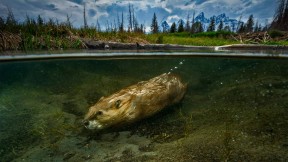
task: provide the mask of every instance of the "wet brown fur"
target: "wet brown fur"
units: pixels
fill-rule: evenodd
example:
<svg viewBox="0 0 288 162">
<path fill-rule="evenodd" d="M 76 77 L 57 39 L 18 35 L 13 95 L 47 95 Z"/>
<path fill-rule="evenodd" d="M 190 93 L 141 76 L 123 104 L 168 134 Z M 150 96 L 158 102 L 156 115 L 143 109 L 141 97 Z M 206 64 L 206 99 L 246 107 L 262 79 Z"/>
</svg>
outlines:
<svg viewBox="0 0 288 162">
<path fill-rule="evenodd" d="M 89 122 L 89 125 L 86 125 L 87 128 L 92 129 L 101 129 L 117 125 L 117 126 L 128 123 L 134 122 L 150 116 L 160 111 L 164 108 L 170 105 L 174 104 L 178 102 L 183 98 L 186 91 L 187 84 L 183 84 L 179 76 L 172 74 L 165 73 L 147 81 L 143 81 L 136 84 L 123 89 L 107 97 L 103 97 L 93 106 L 89 110 L 84 119 L 84 121 Z M 97 124 L 92 124 L 91 121 L 97 122 Z"/>
</svg>

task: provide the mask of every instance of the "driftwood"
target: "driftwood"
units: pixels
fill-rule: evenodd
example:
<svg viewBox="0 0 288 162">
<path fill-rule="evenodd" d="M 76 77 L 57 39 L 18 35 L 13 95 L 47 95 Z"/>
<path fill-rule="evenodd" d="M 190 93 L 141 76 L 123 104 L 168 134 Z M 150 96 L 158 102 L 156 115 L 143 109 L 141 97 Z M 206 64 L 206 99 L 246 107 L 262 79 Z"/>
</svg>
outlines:
<svg viewBox="0 0 288 162">
<path fill-rule="evenodd" d="M 85 40 L 82 39 L 83 43 L 84 41 L 86 45 L 89 49 L 102 50 L 158 50 L 156 51 L 163 50 L 204 50 L 209 50 L 213 49 L 212 47 L 198 46 L 191 46 L 181 45 L 163 44 L 141 44 L 137 42 L 135 43 L 123 43 L 113 42 L 95 41 L 87 39 Z"/>
<path fill-rule="evenodd" d="M 241 43 L 259 44 L 267 43 L 267 42 L 271 41 L 275 41 L 288 40 L 288 33 L 283 33 L 283 36 L 279 36 L 274 38 L 272 38 L 268 32 L 259 32 L 255 33 L 248 33 L 238 34 L 235 36 L 231 35 L 232 39 L 233 39 L 240 42 Z"/>
<path fill-rule="evenodd" d="M 14 33 L 0 31 L 0 51 L 9 50 L 18 50 L 20 48 L 20 44 L 22 41 L 20 34 L 12 34 Z"/>
<path fill-rule="evenodd" d="M 17 33 L 17 34 L 4 31 L 0 31 L 0 51 L 5 51 L 12 50 L 10 51 L 17 50 L 23 50 L 24 46 L 23 46 L 25 39 L 25 35 L 24 37 L 21 33 Z M 48 48 L 53 50 L 54 49 L 61 49 L 61 43 L 60 46 L 58 40 L 53 37 L 50 37 L 49 41 L 45 36 L 40 36 L 38 37 L 32 36 L 32 42 L 28 42 L 35 47 L 31 47 L 36 49 L 40 46 L 43 48 Z M 63 37 L 60 42 L 64 41 L 67 42 L 67 47 L 70 48 L 74 48 L 72 44 L 78 44 L 78 48 L 79 47 L 83 49 L 87 49 L 86 43 L 82 41 L 80 37 L 73 35 L 73 33 L 69 31 L 68 32 L 67 36 Z M 49 42 L 49 46 L 47 45 Z"/>
</svg>

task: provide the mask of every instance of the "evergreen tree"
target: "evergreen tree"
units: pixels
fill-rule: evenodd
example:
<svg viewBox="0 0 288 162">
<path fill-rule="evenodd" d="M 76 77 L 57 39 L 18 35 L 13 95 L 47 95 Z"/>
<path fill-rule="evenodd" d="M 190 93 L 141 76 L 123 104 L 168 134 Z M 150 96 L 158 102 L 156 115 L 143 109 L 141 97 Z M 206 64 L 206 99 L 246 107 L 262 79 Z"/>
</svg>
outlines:
<svg viewBox="0 0 288 162">
<path fill-rule="evenodd" d="M 229 31 L 230 33 L 231 29 L 230 26 L 225 26 L 223 30 L 225 31 Z"/>
<path fill-rule="evenodd" d="M 169 26 L 167 22 L 168 21 L 164 21 L 161 23 L 162 29 L 163 34 L 164 33 L 169 32 Z"/>
<path fill-rule="evenodd" d="M 139 32 L 140 26 L 139 28 L 139 24 L 136 18 L 133 16 L 133 24 L 134 32 Z M 134 15 L 134 14 L 133 13 L 133 15 Z"/>
<path fill-rule="evenodd" d="M 195 12 L 193 12 L 193 15 L 191 25 L 191 33 L 195 33 L 195 24 L 194 26 L 195 22 Z"/>
<path fill-rule="evenodd" d="M 242 24 L 241 22 L 238 30 L 238 33 L 242 33 L 246 31 L 246 29 L 244 23 L 242 21 Z"/>
<path fill-rule="evenodd" d="M 259 21 L 256 21 L 255 28 L 254 27 L 254 32 L 260 32 L 261 30 L 261 28 L 258 22 Z"/>
<path fill-rule="evenodd" d="M 123 12 L 122 10 L 121 21 L 120 20 L 119 14 L 117 12 L 117 16 L 118 30 L 120 32 L 124 32 L 124 19 Z"/>
<path fill-rule="evenodd" d="M 210 19 L 210 23 L 208 27 L 207 32 L 210 32 L 215 31 L 215 17 L 214 16 Z"/>
<path fill-rule="evenodd" d="M 123 11 L 121 17 L 121 22 L 119 27 L 119 31 L 122 32 L 124 32 L 124 18 Z"/>
<path fill-rule="evenodd" d="M 40 15 L 38 15 L 37 20 L 37 24 L 41 26 L 44 25 L 44 21 Z M 69 18 L 70 18 L 67 14 L 67 20 L 70 20 Z M 72 25 L 70 21 L 69 21 L 70 23 L 70 27 L 72 27 Z"/>
<path fill-rule="evenodd" d="M 204 30 L 203 26 L 201 22 L 200 21 L 198 27 L 199 25 L 198 30 L 199 33 L 204 32 Z"/>
<path fill-rule="evenodd" d="M 145 33 L 145 27 L 143 23 L 142 25 L 141 23 L 140 28 L 141 33 Z"/>
<path fill-rule="evenodd" d="M 184 32 L 184 22 L 181 18 L 178 23 L 178 28 L 177 32 Z"/>
<path fill-rule="evenodd" d="M 247 21 L 245 29 L 246 32 L 253 32 L 254 23 L 254 19 L 253 15 L 250 15 Z"/>
<path fill-rule="evenodd" d="M 177 23 L 173 22 L 170 28 L 170 33 L 175 33 L 176 31 L 176 24 Z"/>
<path fill-rule="evenodd" d="M 223 29 L 223 25 L 224 27 L 223 21 L 221 20 L 219 25 L 217 31 L 222 31 Z"/>
<path fill-rule="evenodd" d="M 151 28 L 151 32 L 154 34 L 159 32 L 159 28 L 156 15 L 154 12 L 153 16 L 152 21 L 150 28 Z"/>
<path fill-rule="evenodd" d="M 199 33 L 204 32 L 204 29 L 201 22 L 195 22 L 192 26 L 193 33 Z"/>
</svg>

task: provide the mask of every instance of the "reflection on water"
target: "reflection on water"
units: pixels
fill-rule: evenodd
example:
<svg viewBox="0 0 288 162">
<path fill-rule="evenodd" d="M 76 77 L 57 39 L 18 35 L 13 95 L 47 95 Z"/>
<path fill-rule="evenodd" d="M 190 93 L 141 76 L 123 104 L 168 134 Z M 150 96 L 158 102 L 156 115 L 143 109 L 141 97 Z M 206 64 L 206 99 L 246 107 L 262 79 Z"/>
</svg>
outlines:
<svg viewBox="0 0 288 162">
<path fill-rule="evenodd" d="M 70 60 L 0 63 L 0 70 L 0 153 L 1 161 L 111 161 L 288 161 L 288 139 L 288 60 L 213 58 L 187 58 L 115 60 Z M 168 108 L 153 117 L 128 126 L 96 132 L 87 130 L 82 126 L 81 121 L 89 106 L 93 105 L 100 97 L 109 95 L 120 89 L 143 80 L 149 79 L 165 72 L 171 72 L 171 68 L 173 73 L 178 73 L 188 85 L 188 91 L 182 103 Z"/>
</svg>

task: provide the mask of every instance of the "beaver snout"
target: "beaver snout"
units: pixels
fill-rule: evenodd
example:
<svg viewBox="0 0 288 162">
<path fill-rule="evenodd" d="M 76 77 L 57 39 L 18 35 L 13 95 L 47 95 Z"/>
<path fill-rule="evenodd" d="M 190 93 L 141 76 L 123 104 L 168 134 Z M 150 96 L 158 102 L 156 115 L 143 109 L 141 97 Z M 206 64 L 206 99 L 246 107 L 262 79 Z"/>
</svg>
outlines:
<svg viewBox="0 0 288 162">
<path fill-rule="evenodd" d="M 82 122 L 85 127 L 87 128 L 89 125 L 89 121 L 85 120 L 82 121 Z"/>
</svg>

